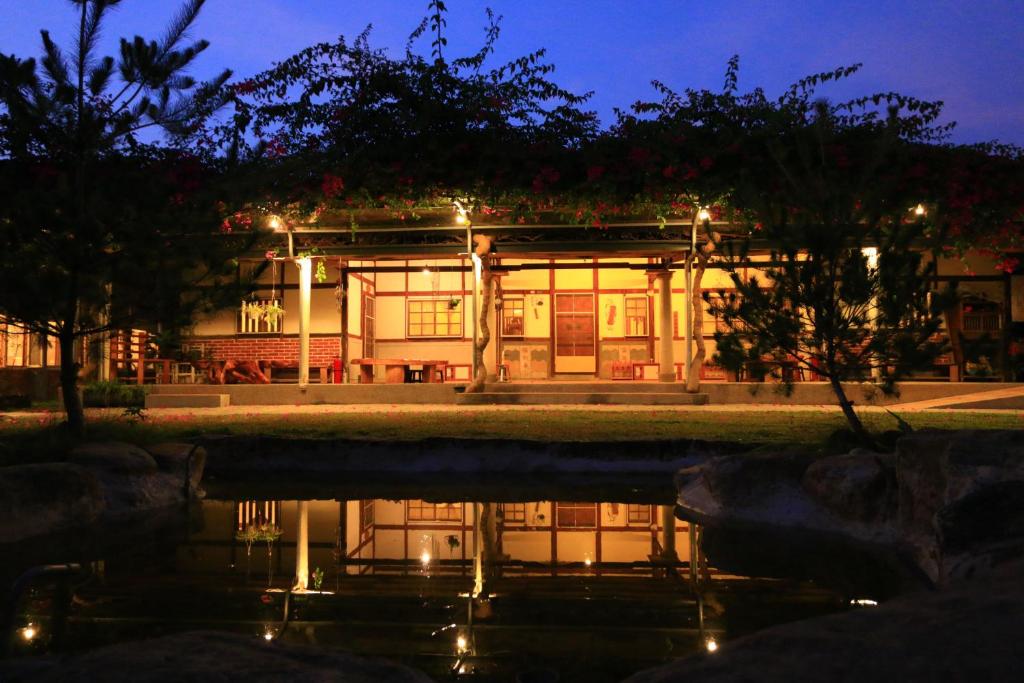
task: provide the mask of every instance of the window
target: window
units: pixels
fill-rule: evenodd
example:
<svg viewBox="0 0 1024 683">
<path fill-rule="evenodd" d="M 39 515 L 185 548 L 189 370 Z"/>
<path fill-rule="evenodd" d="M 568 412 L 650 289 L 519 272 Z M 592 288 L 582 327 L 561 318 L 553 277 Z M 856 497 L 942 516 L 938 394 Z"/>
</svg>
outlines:
<svg viewBox="0 0 1024 683">
<path fill-rule="evenodd" d="M 413 499 L 407 501 L 407 521 L 453 521 L 458 522 L 462 520 L 462 503 L 431 503 L 421 500 Z"/>
<path fill-rule="evenodd" d="M 642 524 L 649 525 L 651 522 L 651 505 L 627 504 L 627 524 Z"/>
<path fill-rule="evenodd" d="M 558 527 L 567 528 L 595 528 L 597 520 L 597 503 L 574 502 L 560 503 L 556 504 L 556 518 Z"/>
<path fill-rule="evenodd" d="M 505 525 L 516 524 L 525 524 L 526 520 L 526 503 L 503 503 L 498 506 L 501 517 Z"/>
<path fill-rule="evenodd" d="M 461 299 L 409 299 L 407 303 L 407 337 L 462 337 L 462 322 Z M 451 304 L 458 301 L 456 305 Z"/>
<path fill-rule="evenodd" d="M 643 337 L 648 335 L 648 298 L 645 296 L 627 296 L 625 299 L 625 336 L 632 337 Z"/>
<path fill-rule="evenodd" d="M 361 532 L 365 534 L 369 532 L 374 523 L 375 508 L 373 499 L 360 501 L 360 518 L 359 523 Z"/>
<path fill-rule="evenodd" d="M 509 337 L 513 337 L 524 336 L 525 332 L 525 314 L 524 316 L 525 305 L 523 297 L 508 297 L 503 299 L 502 314 L 502 336 Z"/>
</svg>

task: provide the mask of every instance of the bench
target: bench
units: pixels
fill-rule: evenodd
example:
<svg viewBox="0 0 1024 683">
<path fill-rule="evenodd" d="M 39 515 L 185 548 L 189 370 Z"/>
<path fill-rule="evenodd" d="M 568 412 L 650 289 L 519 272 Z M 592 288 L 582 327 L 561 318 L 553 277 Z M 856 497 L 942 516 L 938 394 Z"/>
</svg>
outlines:
<svg viewBox="0 0 1024 683">
<path fill-rule="evenodd" d="M 423 373 L 422 381 L 429 383 L 438 383 L 444 381 L 447 361 L 441 360 L 385 359 L 364 358 L 351 360 L 351 364 L 359 366 L 359 382 L 363 384 L 373 384 L 374 366 L 385 366 L 385 383 L 405 383 L 411 366 L 421 366 Z"/>
</svg>

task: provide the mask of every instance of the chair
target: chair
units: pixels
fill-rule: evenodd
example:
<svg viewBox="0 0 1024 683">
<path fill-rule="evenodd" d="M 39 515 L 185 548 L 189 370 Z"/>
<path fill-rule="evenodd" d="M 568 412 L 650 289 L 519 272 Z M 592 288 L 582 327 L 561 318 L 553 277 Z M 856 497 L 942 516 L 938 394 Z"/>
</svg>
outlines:
<svg viewBox="0 0 1024 683">
<path fill-rule="evenodd" d="M 423 369 L 410 369 L 412 368 L 406 370 L 406 375 L 405 379 L 406 383 L 423 383 Z"/>
</svg>

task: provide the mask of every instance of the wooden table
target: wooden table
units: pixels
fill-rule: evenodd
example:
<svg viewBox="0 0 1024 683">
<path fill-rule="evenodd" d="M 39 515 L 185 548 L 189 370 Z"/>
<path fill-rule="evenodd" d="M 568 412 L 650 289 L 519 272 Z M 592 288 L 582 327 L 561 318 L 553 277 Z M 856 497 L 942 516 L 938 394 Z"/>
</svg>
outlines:
<svg viewBox="0 0 1024 683">
<path fill-rule="evenodd" d="M 405 383 L 407 370 L 412 366 L 422 366 L 424 374 L 424 383 L 436 383 L 444 381 L 437 378 L 437 371 L 442 369 L 442 378 L 444 368 L 448 362 L 443 360 L 384 359 L 365 358 L 352 360 L 351 364 L 359 366 L 359 373 L 360 383 L 367 384 L 373 383 L 373 367 L 383 365 L 385 369 L 385 383 Z"/>
</svg>

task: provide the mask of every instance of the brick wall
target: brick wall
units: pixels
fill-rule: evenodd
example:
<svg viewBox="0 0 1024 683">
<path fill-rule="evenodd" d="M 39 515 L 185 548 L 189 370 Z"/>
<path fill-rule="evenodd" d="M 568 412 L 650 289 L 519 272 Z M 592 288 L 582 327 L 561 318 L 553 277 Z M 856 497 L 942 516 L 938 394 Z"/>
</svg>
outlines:
<svg viewBox="0 0 1024 683">
<path fill-rule="evenodd" d="M 299 340 L 297 336 L 273 337 L 261 337 L 229 336 L 231 337 L 186 339 L 184 343 L 204 345 L 206 355 L 216 360 L 264 360 L 299 361 Z M 339 340 L 338 336 L 310 336 L 310 364 L 315 367 L 328 365 L 340 355 Z"/>
</svg>

